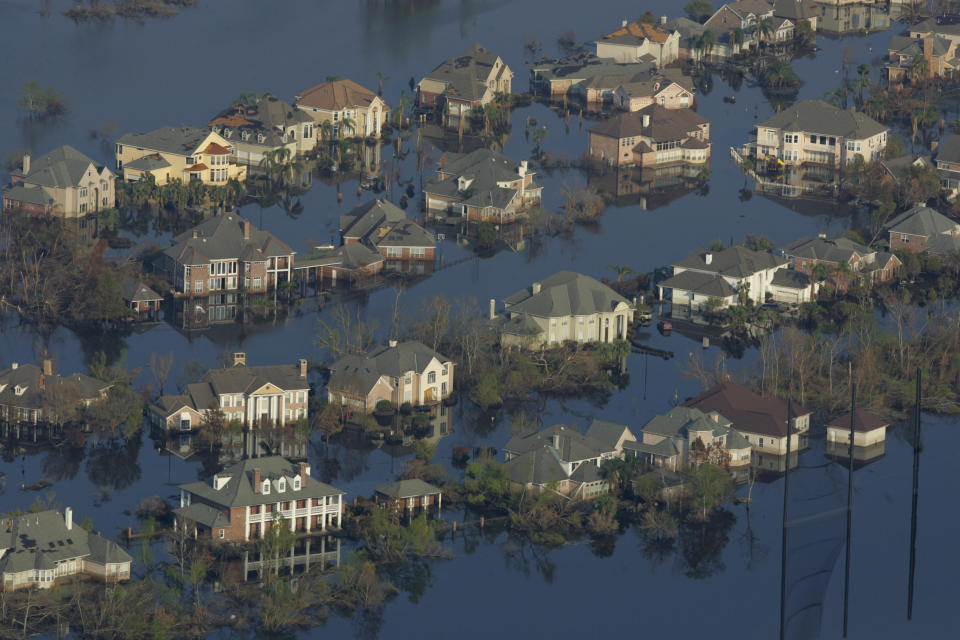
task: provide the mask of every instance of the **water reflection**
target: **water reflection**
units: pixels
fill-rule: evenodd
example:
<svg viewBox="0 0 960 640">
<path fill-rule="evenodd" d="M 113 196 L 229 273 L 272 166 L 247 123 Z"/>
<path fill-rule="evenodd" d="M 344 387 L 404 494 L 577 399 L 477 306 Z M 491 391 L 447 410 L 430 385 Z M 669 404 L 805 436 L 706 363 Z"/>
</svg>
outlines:
<svg viewBox="0 0 960 640">
<path fill-rule="evenodd" d="M 630 167 L 617 170 L 610 168 L 587 172 L 587 187 L 594 189 L 609 203 L 617 207 L 637 206 L 642 210 L 655 210 L 701 188 L 704 184 L 709 171 L 709 163 L 693 165 L 689 164 L 677 164 L 660 167 Z"/>
</svg>

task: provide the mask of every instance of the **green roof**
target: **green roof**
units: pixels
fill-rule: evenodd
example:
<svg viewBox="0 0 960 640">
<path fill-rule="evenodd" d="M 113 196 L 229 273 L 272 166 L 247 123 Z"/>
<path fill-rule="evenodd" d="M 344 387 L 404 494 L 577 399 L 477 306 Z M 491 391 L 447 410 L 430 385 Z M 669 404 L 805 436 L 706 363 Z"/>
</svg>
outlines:
<svg viewBox="0 0 960 640">
<path fill-rule="evenodd" d="M 441 489 L 420 479 L 407 479 L 384 485 L 377 486 L 375 490 L 376 492 L 389 497 L 397 499 L 403 499 L 420 496 L 441 494 Z"/>
</svg>

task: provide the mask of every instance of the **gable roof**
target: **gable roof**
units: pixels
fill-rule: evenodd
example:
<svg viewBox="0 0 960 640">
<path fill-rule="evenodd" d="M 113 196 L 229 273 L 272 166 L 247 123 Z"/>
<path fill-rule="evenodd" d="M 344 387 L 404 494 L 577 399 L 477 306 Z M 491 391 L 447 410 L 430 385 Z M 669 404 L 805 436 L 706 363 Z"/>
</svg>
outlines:
<svg viewBox="0 0 960 640">
<path fill-rule="evenodd" d="M 293 478 L 299 474 L 299 467 L 282 456 L 267 456 L 245 460 L 228 467 L 218 474 L 209 482 L 194 482 L 179 485 L 179 488 L 199 497 L 208 502 L 225 508 L 251 506 L 280 501 L 343 495 L 345 492 L 318 480 L 309 475 L 302 479 L 300 490 L 294 490 Z M 261 480 L 271 480 L 271 491 L 268 496 L 260 492 L 260 487 L 253 487 L 254 470 L 260 470 Z M 286 479 L 286 490 L 281 493 L 274 489 L 274 483 L 282 478 Z M 214 488 L 213 481 L 225 477 L 230 479 L 218 490 Z"/>
<path fill-rule="evenodd" d="M 606 78 L 621 78 L 620 82 L 639 80 L 645 77 L 650 78 L 656 71 L 656 65 L 651 62 L 632 62 L 626 63 L 620 62 L 613 58 L 601 58 L 590 52 L 579 52 L 554 60 L 542 61 L 532 65 L 532 71 L 537 74 L 541 81 L 548 81 L 566 79 L 572 83 L 583 82 L 588 82 L 593 79 Z"/>
<path fill-rule="evenodd" d="M 857 256 L 865 256 L 875 252 L 871 249 L 859 244 L 848 238 L 840 237 L 830 239 L 818 236 L 801 238 L 784 246 L 781 250 L 786 257 L 798 257 L 803 259 L 834 263 L 847 262 Z"/>
<path fill-rule="evenodd" d="M 727 298 L 736 294 L 736 290 L 720 275 L 687 270 L 658 283 L 659 287 L 675 289 L 694 293 L 705 296 L 720 298 Z"/>
<path fill-rule="evenodd" d="M 959 225 L 936 210 L 921 204 L 912 208 L 889 221 L 886 226 L 890 233 L 901 233 L 919 236 L 930 237 L 935 235 L 952 233 L 960 229 Z"/>
<path fill-rule="evenodd" d="M 590 133 L 620 139 L 628 137 L 642 136 L 657 141 L 670 141 L 686 138 L 701 126 L 710 123 L 706 118 L 689 109 L 668 109 L 655 103 L 633 112 L 621 113 L 590 129 Z M 648 125 L 644 126 L 644 115 L 649 117 Z"/>
<path fill-rule="evenodd" d="M 960 163 L 960 134 L 949 134 L 938 147 L 936 161 L 941 161 L 955 163 Z"/>
<path fill-rule="evenodd" d="M 197 152 L 200 145 L 211 134 L 209 130 L 190 126 L 176 127 L 167 126 L 145 133 L 123 135 L 117 140 L 118 144 L 131 146 L 149 150 L 188 156 Z"/>
<path fill-rule="evenodd" d="M 95 400 L 113 385 L 82 374 L 74 374 L 62 377 L 55 373 L 45 376 L 42 368 L 33 364 L 21 364 L 14 368 L 0 370 L 0 405 L 33 409 L 43 409 L 47 400 L 47 393 L 60 384 L 68 393 L 76 395 L 78 400 Z M 21 395 L 16 394 L 17 385 L 24 389 Z"/>
<path fill-rule="evenodd" d="M 785 437 L 787 433 L 787 401 L 778 398 L 761 396 L 745 386 L 731 382 L 726 382 L 712 388 L 685 402 L 683 406 L 700 409 L 705 412 L 716 412 L 732 421 L 734 428 L 741 432 L 755 433 L 775 437 Z M 793 408 L 794 418 L 808 415 L 809 411 L 794 402 Z"/>
<path fill-rule="evenodd" d="M 884 427 L 889 426 L 889 422 L 882 419 L 874 414 L 858 408 L 855 412 L 854 425 L 854 431 L 861 432 L 867 432 Z M 828 422 L 827 426 L 836 429 L 843 429 L 849 431 L 851 413 L 847 412 L 835 418 Z"/>
<path fill-rule="evenodd" d="M 427 75 L 424 79 L 439 82 L 446 85 L 444 93 L 455 98 L 467 100 L 479 100 L 486 94 L 491 76 L 494 72 L 494 65 L 499 58 L 479 44 L 475 44 L 457 56 L 447 59 Z M 505 73 L 509 73 L 509 67 L 503 62 L 495 74 L 498 79 Z"/>
<path fill-rule="evenodd" d="M 354 392 L 359 391 L 365 394 L 383 377 L 393 378 L 402 376 L 411 371 L 421 375 L 434 358 L 441 363 L 451 363 L 450 359 L 436 352 L 418 341 L 405 341 L 392 346 L 382 346 L 375 349 L 367 355 L 350 354 L 339 359 L 330 366 L 331 374 L 328 388 Z"/>
<path fill-rule="evenodd" d="M 405 479 L 393 483 L 377 486 L 375 489 L 376 492 L 391 498 L 398 499 L 404 499 L 421 496 L 441 494 L 441 489 L 420 479 Z"/>
<path fill-rule="evenodd" d="M 506 311 L 511 314 L 528 314 L 539 317 L 560 317 L 586 315 L 611 312 L 620 304 L 631 304 L 628 300 L 594 278 L 570 271 L 560 271 L 546 278 L 539 283 L 541 291 L 534 293 L 532 287 L 523 289 L 505 299 Z"/>
<path fill-rule="evenodd" d="M 91 165 L 99 173 L 104 167 L 69 145 L 63 145 L 51 151 L 46 154 L 30 160 L 30 171 L 25 175 L 21 174 L 25 183 L 53 188 L 68 188 L 80 186 L 82 181 Z"/>
<path fill-rule="evenodd" d="M 432 233 L 431 233 L 415 222 L 411 220 L 404 219 L 392 225 L 383 227 L 383 236 L 373 240 L 376 246 L 415 247 L 432 247 L 436 246 L 436 241 Z"/>
<path fill-rule="evenodd" d="M 152 154 L 146 155 L 133 161 L 124 164 L 124 168 L 141 171 L 156 171 L 173 166 L 157 152 Z"/>
<path fill-rule="evenodd" d="M 120 283 L 121 291 L 124 300 L 130 302 L 148 302 L 159 301 L 163 299 L 160 295 L 141 281 L 134 278 L 123 278 Z"/>
<path fill-rule="evenodd" d="M 2 197 L 16 202 L 27 203 L 46 207 L 54 205 L 55 201 L 45 189 L 39 186 L 33 186 L 16 185 L 3 189 Z"/>
<path fill-rule="evenodd" d="M 555 450 L 547 444 L 543 445 L 513 458 L 505 463 L 510 480 L 515 483 L 522 484 L 528 484 L 543 485 L 567 479 L 568 475 Z"/>
<path fill-rule="evenodd" d="M 666 414 L 656 416 L 652 419 L 642 428 L 642 432 L 672 438 L 678 437 L 687 438 L 691 431 L 708 431 L 716 435 L 723 435 L 728 432 L 731 422 L 723 416 L 716 412 L 705 413 L 699 409 L 682 406 L 673 408 Z"/>
<path fill-rule="evenodd" d="M 270 232 L 261 230 L 234 212 L 208 218 L 194 228 L 173 238 L 173 245 L 164 251 L 167 256 L 183 264 L 204 264 L 212 260 L 237 258 L 247 261 L 264 261 L 269 257 L 288 256 L 296 252 Z M 249 225 L 250 231 L 248 238 L 244 238 L 243 232 L 245 223 Z"/>
<path fill-rule="evenodd" d="M 664 44 L 673 33 L 660 26 L 643 22 L 631 22 L 620 28 L 605 35 L 596 42 L 598 43 L 633 46 L 640 46 L 648 41 L 659 44 Z"/>
<path fill-rule="evenodd" d="M 810 276 L 803 271 L 790 269 L 780 269 L 775 272 L 771 282 L 772 285 L 779 287 L 800 290 L 805 290 L 810 288 L 812 281 Z"/>
<path fill-rule="evenodd" d="M 769 252 L 760 252 L 751 250 L 741 245 L 737 245 L 718 251 L 703 251 L 692 253 L 672 266 L 712 273 L 736 279 L 747 277 L 761 271 L 778 268 L 787 263 L 786 259 L 776 256 Z M 708 255 L 711 262 L 707 263 Z"/>
<path fill-rule="evenodd" d="M 535 432 L 512 437 L 504 447 L 505 451 L 518 455 L 537 450 L 546 445 L 554 450 L 559 460 L 569 463 L 598 458 L 604 454 L 615 452 L 615 444 L 605 443 L 592 436 L 580 433 L 576 428 L 563 425 L 555 425 Z"/>
<path fill-rule="evenodd" d="M 378 97 L 376 93 L 349 79 L 343 79 L 334 81 L 323 82 L 301 92 L 295 97 L 297 105 L 330 111 L 339 111 L 349 108 L 368 108 Z M 384 109 L 390 109 L 385 104 Z"/>
<path fill-rule="evenodd" d="M 602 444 L 610 450 L 614 450 L 621 436 L 626 432 L 626 436 L 625 441 L 637 439 L 627 425 L 620 424 L 594 419 L 590 424 L 585 435 Z"/>
<path fill-rule="evenodd" d="M 406 218 L 405 212 L 388 200 L 378 198 L 361 204 L 348 212 L 340 216 L 339 220 L 341 235 L 345 238 L 364 238 L 377 227 L 385 222 L 396 222 Z"/>
<path fill-rule="evenodd" d="M 807 132 L 853 139 L 865 139 L 889 130 L 888 128 L 862 113 L 854 112 L 836 107 L 818 99 L 806 99 L 777 113 L 768 119 L 758 124 L 758 126 L 789 131 Z"/>
</svg>

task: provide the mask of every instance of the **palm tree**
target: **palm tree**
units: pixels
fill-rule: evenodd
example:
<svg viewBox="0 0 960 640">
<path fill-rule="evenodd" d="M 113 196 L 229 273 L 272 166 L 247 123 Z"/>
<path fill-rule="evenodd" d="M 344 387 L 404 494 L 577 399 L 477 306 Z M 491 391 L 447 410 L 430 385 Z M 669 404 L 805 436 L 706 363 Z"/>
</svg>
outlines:
<svg viewBox="0 0 960 640">
<path fill-rule="evenodd" d="M 700 39 L 700 47 L 703 55 L 709 58 L 712 49 L 716 42 L 715 35 L 710 29 L 705 30 Z"/>
<path fill-rule="evenodd" d="M 914 79 L 922 81 L 926 79 L 929 71 L 929 62 L 923 53 L 917 53 L 912 60 L 911 70 L 912 68 L 912 75 Z"/>
<path fill-rule="evenodd" d="M 858 90 L 858 106 L 862 106 L 864 102 L 863 99 L 863 89 L 871 87 L 870 72 L 871 70 L 869 64 L 861 64 L 855 69 L 858 76 L 856 83 L 856 87 Z"/>
<path fill-rule="evenodd" d="M 402 92 L 397 106 L 394 112 L 393 117 L 395 123 L 398 127 L 402 126 L 405 113 L 412 102 L 412 98 L 404 92 Z"/>
<path fill-rule="evenodd" d="M 618 283 L 621 282 L 624 277 L 628 277 L 635 274 L 635 270 L 628 266 L 616 265 L 607 265 L 606 269 L 613 271 L 617 276 L 616 282 Z"/>
<path fill-rule="evenodd" d="M 937 121 L 939 114 L 938 110 L 931 104 L 924 102 L 917 102 L 910 111 L 912 130 L 912 141 L 915 141 L 919 129 L 930 125 Z"/>
<path fill-rule="evenodd" d="M 762 79 L 762 83 L 765 87 L 780 90 L 797 88 L 801 83 L 800 79 L 790 65 L 785 60 L 778 60 L 764 72 Z"/>
<path fill-rule="evenodd" d="M 357 125 L 355 121 L 347 117 L 343 117 L 340 122 L 339 132 L 341 140 L 347 137 L 347 129 L 349 129 L 351 133 L 355 133 Z"/>
<path fill-rule="evenodd" d="M 773 31 L 773 24 L 771 18 L 764 18 L 758 22 L 757 29 L 759 36 L 759 41 L 762 45 L 766 39 L 768 41 Z"/>
<path fill-rule="evenodd" d="M 388 80 L 391 78 L 379 71 L 376 74 L 378 78 L 378 95 L 382 97 L 383 85 L 384 81 Z"/>
<path fill-rule="evenodd" d="M 732 42 L 736 48 L 736 53 L 739 53 L 745 40 L 745 33 L 743 29 L 738 27 L 733 30 L 731 37 Z"/>
</svg>

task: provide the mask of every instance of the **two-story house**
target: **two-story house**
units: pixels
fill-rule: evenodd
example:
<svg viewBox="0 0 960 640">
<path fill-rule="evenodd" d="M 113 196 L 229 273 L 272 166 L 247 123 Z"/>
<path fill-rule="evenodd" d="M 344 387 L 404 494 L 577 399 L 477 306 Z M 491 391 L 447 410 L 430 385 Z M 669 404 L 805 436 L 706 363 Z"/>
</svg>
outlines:
<svg viewBox="0 0 960 640">
<path fill-rule="evenodd" d="M 511 92 L 513 72 L 500 57 L 490 52 L 479 44 L 475 44 L 459 55 L 446 60 L 422 79 L 417 86 L 417 104 L 421 107 L 445 106 L 446 116 L 463 117 L 469 115 L 473 110 L 486 106 L 499 94 L 507 94 Z"/>
<path fill-rule="evenodd" d="M 960 134 L 949 134 L 939 145 L 936 150 L 935 167 L 941 178 L 941 184 L 948 192 L 948 197 L 955 198 L 960 191 Z"/>
<path fill-rule="evenodd" d="M 323 139 L 325 130 L 329 130 L 331 139 L 350 137 L 380 137 L 385 123 L 391 110 L 390 106 L 374 92 L 349 79 L 343 79 L 321 83 L 301 92 L 295 98 L 297 108 L 310 116 L 316 122 L 318 135 Z"/>
<path fill-rule="evenodd" d="M 151 403 L 149 410 L 152 424 L 168 431 L 188 432 L 201 427 L 210 410 L 220 410 L 226 423 L 236 421 L 246 427 L 252 427 L 277 424 L 288 425 L 307 417 L 310 386 L 307 377 L 307 362 L 304 358 L 290 365 L 247 366 L 245 352 L 235 352 L 232 366 L 208 371 L 199 382 L 188 384 L 182 393 L 161 396 Z"/>
<path fill-rule="evenodd" d="M 90 577 L 112 583 L 130 579 L 132 558 L 120 545 L 74 523 L 72 508 L 66 507 L 62 514 L 54 509 L 30 513 L 20 512 L 0 515 L 0 589 L 7 591 L 25 588 L 47 589 L 77 576 Z"/>
<path fill-rule="evenodd" d="M 634 307 L 628 300 L 594 278 L 570 271 L 560 271 L 517 292 L 504 300 L 504 313 L 501 324 L 501 343 L 505 346 L 519 346 L 529 348 L 556 347 L 567 341 L 583 343 L 610 342 L 626 339 L 629 326 L 634 318 Z M 490 317 L 494 320 L 495 300 L 490 300 Z"/>
<path fill-rule="evenodd" d="M 650 104 L 637 111 L 619 114 L 590 129 L 588 140 L 590 158 L 614 167 L 639 166 L 644 167 L 683 163 L 705 164 L 710 158 L 709 121 L 690 109 L 668 109 L 658 104 Z"/>
<path fill-rule="evenodd" d="M 852 33 L 863 33 L 890 28 L 891 16 L 890 5 L 894 4 L 897 0 L 817 0 L 820 10 L 818 18 L 818 31 L 834 36 Z"/>
<path fill-rule="evenodd" d="M 171 282 L 174 295 L 182 297 L 218 297 L 210 301 L 210 305 L 235 304 L 237 293 L 261 293 L 274 290 L 280 283 L 290 280 L 295 251 L 270 232 L 258 229 L 234 212 L 209 218 L 197 226 L 173 238 L 172 246 L 163 251 L 163 267 Z M 220 300 L 218 296 L 231 296 L 232 300 Z"/>
<path fill-rule="evenodd" d="M 790 269 L 826 279 L 834 289 L 846 291 L 852 282 L 861 281 L 869 285 L 892 281 L 898 274 L 902 263 L 895 255 L 885 252 L 879 252 L 844 237 L 828 239 L 824 233 L 816 237 L 804 237 L 788 244 L 781 248 L 781 253 L 788 261 Z M 827 273 L 819 273 L 818 265 L 823 265 Z"/>
<path fill-rule="evenodd" d="M 277 522 L 296 533 L 324 532 L 342 525 L 344 492 L 310 476 L 310 466 L 307 462 L 294 463 L 280 456 L 267 456 L 248 459 L 226 468 L 207 481 L 199 481 L 180 485 L 180 506 L 174 510 L 177 528 L 184 527 L 210 539 L 231 542 L 243 542 L 259 538 Z"/>
<path fill-rule="evenodd" d="M 386 261 L 387 268 L 396 268 L 398 263 L 418 261 L 433 263 L 436 241 L 433 235 L 415 222 L 407 218 L 403 210 L 387 200 L 377 199 L 359 205 L 347 213 L 340 216 L 340 231 L 342 244 L 347 245 L 361 243 L 380 253 Z"/>
<path fill-rule="evenodd" d="M 687 109 L 694 106 L 694 87 L 691 79 L 674 69 L 666 69 L 661 73 L 648 78 L 622 83 L 615 88 L 613 94 L 613 103 L 622 110 L 631 112 L 638 111 L 652 104 L 657 104 L 667 109 Z"/>
<path fill-rule="evenodd" d="M 85 216 L 115 206 L 115 175 L 105 166 L 96 163 L 73 147 L 64 145 L 34 160 L 29 153 L 23 155 L 20 171 L 11 171 L 11 185 L 3 190 L 2 197 L 3 211 L 22 210 L 27 213 L 70 218 Z"/>
<path fill-rule="evenodd" d="M 944 15 L 940 16 L 934 16 L 921 21 L 908 27 L 908 34 L 911 39 L 922 39 L 930 36 L 934 36 L 949 39 L 956 45 L 960 45 L 960 21 L 953 15 Z M 908 2 L 914 2 L 914 0 L 901 0 Z"/>
<path fill-rule="evenodd" d="M 587 103 L 605 104 L 614 101 L 614 92 L 619 85 L 624 83 L 649 79 L 659 75 L 655 64 L 649 61 L 625 63 L 619 62 L 612 58 L 599 58 L 592 53 L 581 51 L 558 59 L 539 61 L 531 65 L 530 78 L 531 90 L 539 94 L 561 100 L 569 96 L 578 98 Z M 671 72 L 680 72 L 677 68 Z"/>
<path fill-rule="evenodd" d="M 208 129 L 186 126 L 182 127 L 164 127 L 147 133 L 122 135 L 116 142 L 116 167 L 125 181 L 134 182 L 144 178 L 149 172 L 159 186 L 167 184 L 172 180 L 179 180 L 185 183 L 196 180 L 208 185 L 225 185 L 230 179 L 245 180 L 248 169 L 238 163 L 232 144 L 220 134 Z"/>
<path fill-rule="evenodd" d="M 45 358 L 41 365 L 12 363 L 9 369 L 0 370 L 0 421 L 11 423 L 40 424 L 38 423 L 59 424 L 75 419 L 78 410 L 105 398 L 112 385 L 80 373 L 62 377 L 54 372 L 52 359 Z"/>
<path fill-rule="evenodd" d="M 850 162 L 858 155 L 868 162 L 880 159 L 886 146 L 888 129 L 865 114 L 852 110 L 844 110 L 817 99 L 807 99 L 783 110 L 758 125 L 754 150 L 755 157 L 759 159 L 778 158 L 787 165 L 818 164 L 838 169 Z"/>
<path fill-rule="evenodd" d="M 466 154 L 447 152 L 438 163 L 436 182 L 424 184 L 423 190 L 427 215 L 436 218 L 456 217 L 472 222 L 510 223 L 516 221 L 528 207 L 540 204 L 543 187 L 534 182 L 535 172 L 530 170 L 525 160 L 518 163 L 495 151 L 482 148 Z"/>
<path fill-rule="evenodd" d="M 365 355 L 350 354 L 339 359 L 330 366 L 331 375 L 327 386 L 328 400 L 367 413 L 374 412 L 379 401 L 387 400 L 395 407 L 404 405 L 419 406 L 435 404 L 449 397 L 453 393 L 454 377 L 454 362 L 419 342 L 413 341 L 398 342 L 392 339 L 387 346 L 382 346 Z"/>
<path fill-rule="evenodd" d="M 265 154 L 284 149 L 288 150 L 291 158 L 298 155 L 303 155 L 313 151 L 317 143 L 317 135 L 313 118 L 305 112 L 274 96 L 266 96 L 251 104 L 241 104 L 228 107 L 215 116 L 207 126 L 230 143 L 233 158 L 237 163 L 257 166 L 263 161 Z"/>
<path fill-rule="evenodd" d="M 708 390 L 684 403 L 684 407 L 694 408 L 708 414 L 715 412 L 732 422 L 738 432 L 744 436 L 755 452 L 785 455 L 787 450 L 787 434 L 788 402 L 779 398 L 761 396 L 745 386 L 731 382 L 726 382 Z M 811 412 L 793 402 L 790 450 L 795 453 L 806 446 L 805 435 L 809 429 Z"/>
<path fill-rule="evenodd" d="M 669 30 L 663 26 L 644 22 L 630 22 L 623 20 L 619 29 L 605 35 L 595 42 L 597 56 L 601 58 L 610 58 L 623 63 L 649 61 L 661 68 L 679 59 L 679 45 L 681 37 L 679 32 Z"/>
<path fill-rule="evenodd" d="M 518 490 L 523 489 L 534 492 L 549 491 L 576 499 L 589 499 L 609 491 L 609 484 L 601 478 L 599 471 L 602 464 L 607 460 L 623 457 L 624 451 L 637 440 L 628 427 L 594 420 L 585 435 L 573 426 L 557 425 L 532 433 L 511 438 L 504 447 L 504 457 L 512 488 Z"/>
<path fill-rule="evenodd" d="M 889 247 L 891 251 L 902 251 L 910 253 L 931 253 L 943 256 L 950 256 L 960 250 L 960 224 L 948 218 L 934 209 L 921 204 L 895 217 L 885 225 L 889 236 Z"/>
<path fill-rule="evenodd" d="M 673 265 L 673 276 L 657 284 L 662 299 L 667 291 L 671 291 L 674 312 L 683 311 L 690 313 L 713 307 L 725 308 L 747 299 L 757 302 L 764 302 L 769 291 L 772 295 L 771 283 L 776 273 L 787 264 L 787 260 L 767 252 L 754 251 L 743 246 L 737 245 L 718 251 L 701 251 L 693 253 Z"/>
<path fill-rule="evenodd" d="M 666 468 L 674 472 L 679 471 L 699 462 L 721 463 L 733 467 L 749 464 L 751 457 L 751 446 L 747 439 L 737 431 L 729 420 L 715 411 L 704 412 L 694 408 L 676 407 L 666 414 L 654 417 L 641 430 L 641 440 L 625 444 L 625 449 L 637 456 L 647 465 Z"/>
<path fill-rule="evenodd" d="M 931 34 L 920 38 L 912 38 L 904 36 L 892 36 L 889 46 L 888 61 L 884 67 L 889 85 L 895 85 L 914 78 L 917 72 L 913 65 L 920 56 L 924 59 L 926 68 L 923 78 L 950 77 L 960 69 L 960 60 L 957 55 L 957 44 L 952 40 Z"/>
</svg>

